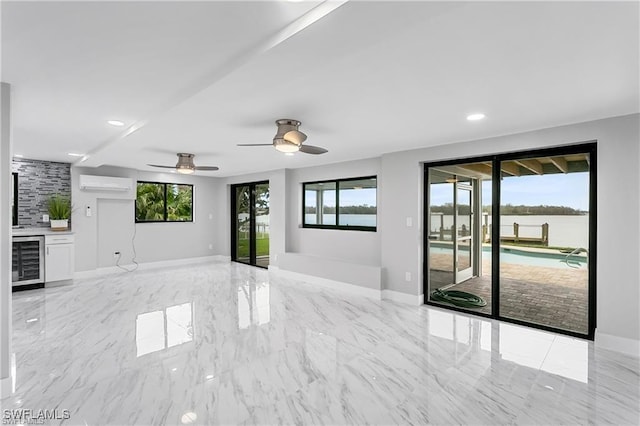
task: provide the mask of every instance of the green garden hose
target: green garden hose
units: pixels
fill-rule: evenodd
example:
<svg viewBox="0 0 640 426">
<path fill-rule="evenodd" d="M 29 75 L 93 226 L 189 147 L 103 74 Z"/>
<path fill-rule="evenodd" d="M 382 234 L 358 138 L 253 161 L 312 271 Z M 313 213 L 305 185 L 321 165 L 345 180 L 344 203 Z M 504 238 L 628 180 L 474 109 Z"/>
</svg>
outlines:
<svg viewBox="0 0 640 426">
<path fill-rule="evenodd" d="M 436 301 L 447 302 L 459 307 L 474 308 L 487 306 L 487 302 L 479 296 L 466 292 L 454 290 L 444 290 L 436 289 L 431 294 L 431 300 Z"/>
</svg>

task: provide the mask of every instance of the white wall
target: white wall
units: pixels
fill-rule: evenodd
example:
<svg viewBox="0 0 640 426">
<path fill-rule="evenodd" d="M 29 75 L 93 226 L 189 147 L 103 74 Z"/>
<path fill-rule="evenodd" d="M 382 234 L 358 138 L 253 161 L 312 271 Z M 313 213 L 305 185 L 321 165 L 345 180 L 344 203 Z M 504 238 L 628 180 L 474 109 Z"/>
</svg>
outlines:
<svg viewBox="0 0 640 426">
<path fill-rule="evenodd" d="M 90 168 L 72 167 L 72 197 L 74 210 L 72 216 L 72 229 L 75 233 L 76 271 L 85 271 L 115 265 L 113 251 L 120 251 L 122 255 L 120 265 L 131 264 L 133 253 L 131 240 L 135 229 L 136 261 L 147 262 L 208 256 L 217 254 L 216 249 L 220 244 L 219 240 L 220 236 L 215 234 L 215 224 L 219 222 L 216 203 L 219 185 L 216 178 L 165 173 L 142 172 L 130 169 L 111 167 Z M 80 174 L 127 177 L 137 180 L 194 184 L 194 222 L 186 223 L 135 223 L 134 211 L 135 187 L 129 192 L 100 192 L 80 190 L 78 182 Z M 92 217 L 85 216 L 86 206 L 91 206 Z"/>
<path fill-rule="evenodd" d="M 366 265 L 380 266 L 380 240 L 381 230 L 379 226 L 377 232 L 337 230 L 302 228 L 302 183 L 311 181 L 380 175 L 380 158 L 337 163 L 324 166 L 290 170 L 287 180 L 287 213 L 290 219 L 287 228 L 286 252 L 302 253 Z M 383 191 L 382 184 L 378 178 L 378 213 L 381 207 L 380 196 Z"/>
<path fill-rule="evenodd" d="M 9 206 L 11 205 L 11 160 L 12 156 L 11 111 L 11 86 L 3 81 L 0 85 L 0 197 L 2 208 L 0 212 L 0 399 L 10 395 L 12 384 L 11 359 L 12 349 L 12 330 L 11 326 L 12 322 L 11 299 L 12 290 L 11 273 L 11 234 L 12 218 Z"/>
<path fill-rule="evenodd" d="M 637 266 L 640 256 L 640 181 L 638 161 L 640 132 L 639 128 L 640 114 L 630 115 L 500 137 L 389 154 L 382 156 L 380 181 L 384 188 L 379 194 L 379 228 L 381 232 L 381 263 L 385 271 L 383 281 L 385 288 L 416 295 L 422 294 L 422 237 L 423 193 L 422 162 L 470 157 L 489 154 L 524 150 L 597 140 L 597 202 L 597 324 L 598 332 L 640 342 L 640 278 Z M 406 217 L 412 217 L 419 227 L 406 228 Z M 411 272 L 415 279 L 411 282 L 404 282 L 404 272 Z"/>
</svg>

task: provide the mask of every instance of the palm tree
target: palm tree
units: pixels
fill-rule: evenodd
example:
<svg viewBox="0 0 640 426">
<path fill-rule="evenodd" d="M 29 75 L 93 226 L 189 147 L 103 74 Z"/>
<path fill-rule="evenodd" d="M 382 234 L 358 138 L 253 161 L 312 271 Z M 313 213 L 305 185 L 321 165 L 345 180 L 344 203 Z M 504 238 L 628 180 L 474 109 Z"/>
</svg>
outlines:
<svg viewBox="0 0 640 426">
<path fill-rule="evenodd" d="M 164 220 L 164 185 L 151 183 L 138 183 L 137 187 L 136 206 L 136 220 L 141 221 L 147 221 Z"/>
<path fill-rule="evenodd" d="M 192 220 L 192 203 L 193 193 L 191 185 L 169 185 L 167 188 L 167 216 L 169 221 L 188 221 Z"/>
</svg>

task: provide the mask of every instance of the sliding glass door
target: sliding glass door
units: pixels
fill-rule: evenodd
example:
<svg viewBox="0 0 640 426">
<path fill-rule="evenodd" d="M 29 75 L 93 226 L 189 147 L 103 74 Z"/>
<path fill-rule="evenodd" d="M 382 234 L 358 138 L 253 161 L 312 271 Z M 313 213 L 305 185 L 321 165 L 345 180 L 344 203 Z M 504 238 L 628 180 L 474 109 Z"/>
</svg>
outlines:
<svg viewBox="0 0 640 426">
<path fill-rule="evenodd" d="M 505 318 L 555 328 L 586 335 L 588 331 L 589 286 L 590 156 L 588 151 L 564 156 L 545 156 L 534 158 L 517 158 L 499 162 L 503 171 L 500 194 L 500 315 Z"/>
<path fill-rule="evenodd" d="M 231 216 L 232 220 L 231 245 L 232 260 L 238 262 L 266 268 L 269 264 L 269 182 L 255 182 L 251 183 L 231 185 Z"/>
<path fill-rule="evenodd" d="M 483 162 L 429 167 L 426 171 L 427 186 L 428 236 L 428 295 L 427 302 L 485 314 L 491 314 L 492 289 L 491 282 L 491 270 L 490 243 L 486 218 L 490 211 L 492 174 L 491 167 Z"/>
<path fill-rule="evenodd" d="M 425 297 L 426 303 L 469 312 L 577 336 L 592 338 L 595 328 L 595 274 L 593 260 L 595 256 L 595 143 L 518 153 L 512 153 L 462 161 L 449 161 L 427 164 L 425 168 L 425 224 L 429 227 L 425 242 Z"/>
</svg>

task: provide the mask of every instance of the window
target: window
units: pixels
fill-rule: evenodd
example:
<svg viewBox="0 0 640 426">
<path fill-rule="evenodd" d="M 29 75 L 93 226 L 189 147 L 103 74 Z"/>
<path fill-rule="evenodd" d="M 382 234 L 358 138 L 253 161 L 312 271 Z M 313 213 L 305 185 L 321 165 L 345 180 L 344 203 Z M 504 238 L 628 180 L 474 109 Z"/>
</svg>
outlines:
<svg viewBox="0 0 640 426">
<path fill-rule="evenodd" d="M 376 231 L 377 221 L 377 180 L 376 176 L 303 183 L 303 203 L 304 207 L 303 222 L 303 227 L 333 229 L 342 229 Z"/>
<path fill-rule="evenodd" d="M 136 222 L 193 222 L 193 185 L 150 182 L 137 182 L 137 193 L 135 206 Z"/>
</svg>

